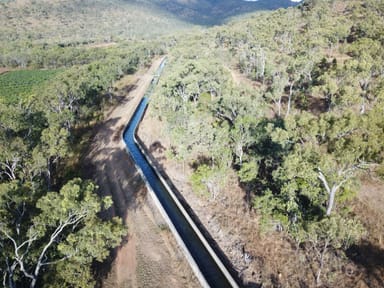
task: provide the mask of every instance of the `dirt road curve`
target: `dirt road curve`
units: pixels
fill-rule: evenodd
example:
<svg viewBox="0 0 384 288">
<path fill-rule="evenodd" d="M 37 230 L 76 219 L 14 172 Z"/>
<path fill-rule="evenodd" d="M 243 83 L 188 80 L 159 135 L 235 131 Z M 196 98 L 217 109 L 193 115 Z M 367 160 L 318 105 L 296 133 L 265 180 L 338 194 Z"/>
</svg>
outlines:
<svg viewBox="0 0 384 288">
<path fill-rule="evenodd" d="M 103 287 L 174 287 L 200 287 L 183 255 L 153 204 L 139 175 L 136 170 L 132 161 L 125 150 L 125 146 L 121 140 L 121 133 L 141 99 L 150 83 L 152 75 L 163 59 L 157 59 L 149 69 L 143 73 L 137 73 L 133 80 L 134 86 L 125 89 L 130 91 L 122 96 L 119 104 L 107 115 L 106 119 L 99 127 L 85 160 L 87 164 L 85 168 L 88 172 L 88 176 L 97 182 L 100 188 L 100 194 L 113 196 L 114 205 L 103 217 L 119 216 L 123 218 L 128 228 L 128 235 L 121 247 L 117 249 L 111 266 L 105 264 L 108 277 L 103 283 Z"/>
</svg>

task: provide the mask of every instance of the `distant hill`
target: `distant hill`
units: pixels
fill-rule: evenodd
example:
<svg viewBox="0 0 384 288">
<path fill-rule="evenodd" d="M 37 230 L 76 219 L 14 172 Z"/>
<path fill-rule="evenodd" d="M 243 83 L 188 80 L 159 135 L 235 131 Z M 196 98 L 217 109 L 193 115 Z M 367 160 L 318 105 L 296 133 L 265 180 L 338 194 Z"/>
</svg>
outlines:
<svg viewBox="0 0 384 288">
<path fill-rule="evenodd" d="M 230 17 L 258 10 L 268 10 L 291 6 L 295 4 L 289 0 L 261 0 L 254 2 L 239 0 L 111 0 L 89 0 L 85 1 L 79 0 L 2 0 L 0 4 L 0 43 L 10 43 L 14 42 L 71 43 L 90 41 L 102 41 L 109 42 L 124 39 L 146 39 L 182 30 L 195 24 L 202 25 L 213 25 L 221 23 Z"/>
<path fill-rule="evenodd" d="M 245 13 L 263 10 L 274 10 L 280 8 L 285 8 L 296 5 L 299 3 L 289 0 L 258 0 L 254 1 L 250 0 L 246 1 L 242 0 L 156 0 L 150 1 L 140 0 L 136 2 L 150 2 L 158 6 L 161 10 L 165 10 L 175 15 L 180 19 L 195 24 L 206 25 L 221 24 L 230 17 Z"/>
<path fill-rule="evenodd" d="M 0 40 L 2 47 L 6 43 L 25 41 L 29 42 L 56 43 L 73 43 L 87 41 L 104 41 L 109 42 L 124 39 L 148 39 L 160 34 L 169 33 L 188 28 L 192 25 L 179 20 L 174 16 L 148 2 L 140 1 L 106 0 L 37 0 L 12 0 L 4 2 L 0 1 Z"/>
</svg>

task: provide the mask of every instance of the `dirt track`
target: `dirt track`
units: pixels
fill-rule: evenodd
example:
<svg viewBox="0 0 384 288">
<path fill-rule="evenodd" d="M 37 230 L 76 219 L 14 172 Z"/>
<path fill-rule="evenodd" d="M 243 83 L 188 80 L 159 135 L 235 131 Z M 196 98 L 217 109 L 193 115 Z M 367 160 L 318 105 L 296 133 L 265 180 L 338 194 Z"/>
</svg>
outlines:
<svg viewBox="0 0 384 288">
<path fill-rule="evenodd" d="M 125 146 L 121 140 L 121 134 L 150 83 L 154 72 L 162 60 L 158 58 L 149 69 L 143 73 L 136 74 L 131 84 L 125 87 L 120 91 L 130 91 L 121 95 L 118 105 L 107 115 L 105 120 L 98 129 L 86 158 L 88 175 L 99 185 L 101 195 L 112 197 L 114 204 L 103 217 L 109 218 L 115 216 L 122 217 L 128 228 L 128 236 L 124 243 L 114 252 L 112 266 L 106 267 L 107 277 L 102 287 L 200 287 L 192 271 L 175 241 L 153 204 L 141 179 L 125 149 Z"/>
</svg>

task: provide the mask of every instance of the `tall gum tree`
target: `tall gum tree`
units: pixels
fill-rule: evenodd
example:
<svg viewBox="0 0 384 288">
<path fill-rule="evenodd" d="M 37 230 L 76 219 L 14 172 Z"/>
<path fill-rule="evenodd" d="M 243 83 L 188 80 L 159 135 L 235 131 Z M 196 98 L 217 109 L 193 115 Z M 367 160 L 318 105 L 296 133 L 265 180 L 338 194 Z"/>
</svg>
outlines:
<svg viewBox="0 0 384 288">
<path fill-rule="evenodd" d="M 84 182 L 79 179 L 74 179 L 63 186 L 60 192 L 51 192 L 40 198 L 36 203 L 36 207 L 27 203 L 20 186 L 7 183 L 0 186 L 0 219 L 13 215 L 19 215 L 17 223 L 6 222 L 2 220 L 0 226 L 0 235 L 2 250 L 6 252 L 0 254 L 1 268 L 3 272 L 3 285 L 11 287 L 38 287 L 42 274 L 53 273 L 50 267 L 62 262 L 71 261 L 77 265 L 90 265 L 94 259 L 101 261 L 109 255 L 109 248 L 118 244 L 125 232 L 121 222 L 116 219 L 108 222 L 104 222 L 98 219 L 97 214 L 102 208 L 108 208 L 111 204 L 111 199 L 107 198 L 101 199 L 94 193 L 95 185 L 89 182 Z M 22 196 L 11 200 L 6 196 L 10 193 Z M 89 278 L 87 287 L 92 283 Z M 68 278 L 74 280 L 71 274 Z M 71 285 L 70 281 L 65 283 Z"/>
</svg>

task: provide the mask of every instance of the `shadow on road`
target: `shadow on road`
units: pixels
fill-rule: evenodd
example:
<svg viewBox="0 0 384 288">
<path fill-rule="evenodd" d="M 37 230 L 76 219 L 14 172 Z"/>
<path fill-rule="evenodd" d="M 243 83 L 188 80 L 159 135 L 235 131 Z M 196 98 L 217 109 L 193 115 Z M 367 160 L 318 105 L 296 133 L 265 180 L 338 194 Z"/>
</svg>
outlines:
<svg viewBox="0 0 384 288">
<path fill-rule="evenodd" d="M 82 178 L 94 181 L 99 187 L 97 191 L 100 196 L 104 197 L 108 196 L 112 198 L 113 204 L 110 208 L 100 213 L 100 217 L 105 220 L 109 220 L 117 216 L 121 218 L 125 224 L 128 213 L 141 207 L 147 193 L 144 183 L 136 169 L 132 160 L 126 151 L 119 143 L 121 141 L 121 133 L 125 126 L 114 129 L 120 118 L 112 118 L 104 122 L 95 128 L 89 151 L 82 161 Z M 105 279 L 111 271 L 112 264 L 122 246 L 130 240 L 128 234 L 120 246 L 112 250 L 109 257 L 102 263 L 94 262 L 94 270 L 97 275 L 97 279 Z"/>
</svg>

